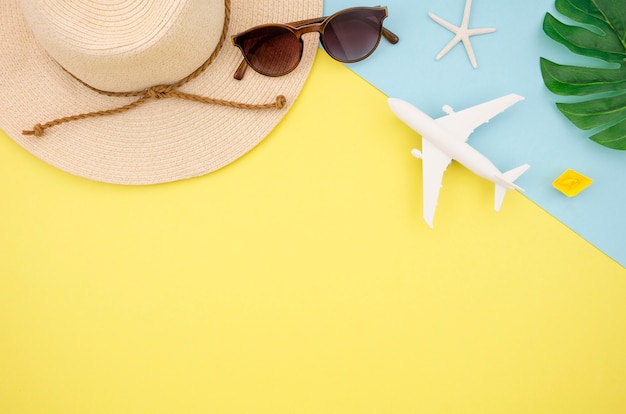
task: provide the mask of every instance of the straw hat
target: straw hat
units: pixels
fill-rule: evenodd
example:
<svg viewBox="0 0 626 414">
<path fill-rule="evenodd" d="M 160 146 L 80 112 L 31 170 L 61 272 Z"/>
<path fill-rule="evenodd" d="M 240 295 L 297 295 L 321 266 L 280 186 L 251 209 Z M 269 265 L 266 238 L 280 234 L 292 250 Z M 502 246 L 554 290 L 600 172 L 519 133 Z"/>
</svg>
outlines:
<svg viewBox="0 0 626 414">
<path fill-rule="evenodd" d="M 80 0 L 4 0 L 0 10 L 0 128 L 25 149 L 46 162 L 73 174 L 99 181 L 123 184 L 146 184 L 167 182 L 206 174 L 233 162 L 257 145 L 280 121 L 301 90 L 310 70 L 317 47 L 317 36 L 304 36 L 305 47 L 301 63 L 295 71 L 283 77 L 265 77 L 249 69 L 241 82 L 232 77 L 242 59 L 241 52 L 230 43 L 230 36 L 259 24 L 292 22 L 322 15 L 322 0 Z M 80 116 L 76 120 L 68 117 L 104 111 L 104 116 Z"/>
</svg>

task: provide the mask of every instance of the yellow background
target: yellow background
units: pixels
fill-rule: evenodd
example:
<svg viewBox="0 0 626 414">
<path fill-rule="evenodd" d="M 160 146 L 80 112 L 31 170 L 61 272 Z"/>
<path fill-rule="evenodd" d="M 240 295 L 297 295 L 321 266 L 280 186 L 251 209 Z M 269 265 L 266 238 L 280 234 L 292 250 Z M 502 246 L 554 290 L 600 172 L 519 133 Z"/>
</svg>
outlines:
<svg viewBox="0 0 626 414">
<path fill-rule="evenodd" d="M 4 135 L 0 139 L 0 414 L 190 413 L 626 413 L 626 271 L 517 192 L 509 193 L 499 214 L 493 211 L 493 186 L 454 163 L 446 172 L 433 231 L 421 219 L 421 163 L 410 156 L 410 149 L 421 145 L 418 137 L 388 110 L 385 96 L 321 52 L 300 98 L 281 124 L 260 146 L 237 162 L 211 175 L 182 182 L 144 187 L 125 187 L 92 182 L 62 172 L 34 158 Z"/>
</svg>

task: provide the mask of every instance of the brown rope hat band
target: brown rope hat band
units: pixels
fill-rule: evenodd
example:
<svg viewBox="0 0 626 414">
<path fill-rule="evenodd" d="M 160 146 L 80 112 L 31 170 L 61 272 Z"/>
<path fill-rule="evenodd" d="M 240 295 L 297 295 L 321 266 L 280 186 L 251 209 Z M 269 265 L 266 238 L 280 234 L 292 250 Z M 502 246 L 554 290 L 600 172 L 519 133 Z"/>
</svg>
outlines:
<svg viewBox="0 0 626 414">
<path fill-rule="evenodd" d="M 225 0 L 225 15 L 223 29 L 218 43 L 214 51 L 204 63 L 192 73 L 177 82 L 170 84 L 156 85 L 140 91 L 130 92 L 113 92 L 101 90 L 93 87 L 68 72 L 75 79 L 86 87 L 100 94 L 115 97 L 139 97 L 134 101 L 128 104 L 111 109 L 84 113 L 60 118 L 41 124 L 35 124 L 32 130 L 23 130 L 22 135 L 42 136 L 46 129 L 65 123 L 90 118 L 120 114 L 140 106 L 152 99 L 156 100 L 168 98 L 175 98 L 207 104 L 221 105 L 241 109 L 282 109 L 286 104 L 286 98 L 282 95 L 278 95 L 275 101 L 267 104 L 248 104 L 206 97 L 199 95 L 183 92 L 177 89 L 196 78 L 206 70 L 217 57 L 227 37 L 230 21 L 230 0 Z"/>
</svg>

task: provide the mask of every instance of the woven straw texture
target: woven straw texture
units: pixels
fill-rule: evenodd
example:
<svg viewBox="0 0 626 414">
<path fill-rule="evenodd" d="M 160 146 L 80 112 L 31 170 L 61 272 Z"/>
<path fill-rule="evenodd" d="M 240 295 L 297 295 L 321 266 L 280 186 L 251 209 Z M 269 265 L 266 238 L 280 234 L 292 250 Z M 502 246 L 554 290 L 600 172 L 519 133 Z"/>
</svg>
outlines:
<svg viewBox="0 0 626 414">
<path fill-rule="evenodd" d="M 21 133 L 36 124 L 71 115 L 108 109 L 127 104 L 136 99 L 104 96 L 85 87 L 60 67 L 36 41 L 25 20 L 18 0 L 3 1 L 0 14 L 0 128 L 25 149 L 44 161 L 72 174 L 103 182 L 135 185 L 168 182 L 207 174 L 231 163 L 252 149 L 276 126 L 296 99 L 309 73 L 317 48 L 317 36 L 305 35 L 305 48 L 301 63 L 295 71 L 286 76 L 274 78 L 262 76 L 249 69 L 242 81 L 233 80 L 233 74 L 242 59 L 240 51 L 230 43 L 230 36 L 258 24 L 296 21 L 322 15 L 322 0 L 231 0 L 231 19 L 227 40 L 217 58 L 199 77 L 180 88 L 183 92 L 243 103 L 262 104 L 275 101 L 277 95 L 285 95 L 288 104 L 282 109 L 241 109 L 200 103 L 171 98 L 150 101 L 125 113 L 71 122 L 48 129 L 42 137 L 25 136 Z M 176 62 L 164 61 L 165 66 Z"/>
</svg>

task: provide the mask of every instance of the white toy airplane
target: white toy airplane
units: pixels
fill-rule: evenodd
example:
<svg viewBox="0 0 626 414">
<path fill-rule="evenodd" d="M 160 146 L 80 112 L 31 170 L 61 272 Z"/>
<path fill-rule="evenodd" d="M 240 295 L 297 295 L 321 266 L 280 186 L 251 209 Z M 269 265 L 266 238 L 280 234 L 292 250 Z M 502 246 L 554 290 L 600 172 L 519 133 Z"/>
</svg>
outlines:
<svg viewBox="0 0 626 414">
<path fill-rule="evenodd" d="M 453 159 L 457 161 L 476 174 L 495 183 L 495 196 L 494 209 L 499 212 L 506 191 L 514 189 L 524 191 L 513 182 L 529 168 L 528 163 L 503 173 L 481 153 L 466 143 L 470 135 L 476 128 L 524 98 L 518 95 L 510 94 L 455 113 L 447 104 L 443 109 L 447 115 L 435 120 L 407 102 L 396 98 L 389 98 L 388 103 L 393 112 L 404 122 L 422 136 L 422 153 L 414 148 L 411 154 L 423 160 L 423 201 L 424 219 L 432 229 L 434 216 L 444 171 Z"/>
</svg>

